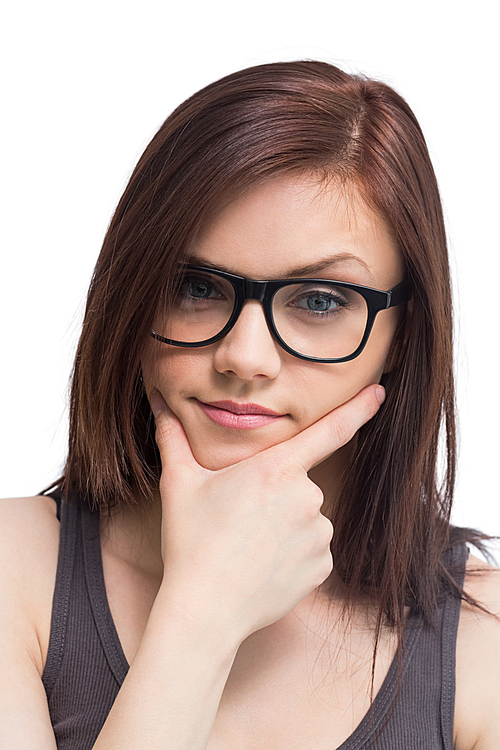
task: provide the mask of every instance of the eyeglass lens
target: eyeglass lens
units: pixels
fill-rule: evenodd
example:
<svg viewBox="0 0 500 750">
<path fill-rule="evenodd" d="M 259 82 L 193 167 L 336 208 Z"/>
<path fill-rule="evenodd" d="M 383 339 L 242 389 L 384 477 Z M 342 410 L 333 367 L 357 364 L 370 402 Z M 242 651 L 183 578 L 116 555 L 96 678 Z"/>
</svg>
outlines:
<svg viewBox="0 0 500 750">
<path fill-rule="evenodd" d="M 302 355 L 321 358 L 341 358 L 351 355 L 358 347 L 363 337 L 368 317 L 367 303 L 362 295 L 353 290 L 326 281 L 292 284 L 281 287 L 275 294 L 272 301 L 272 312 L 275 326 L 283 341 L 292 349 Z M 205 272 L 186 270 L 177 286 L 173 304 L 168 315 L 155 323 L 155 331 L 169 339 L 186 343 L 200 342 L 216 336 L 226 325 L 233 311 L 235 303 L 235 292 L 232 284 L 222 277 Z"/>
</svg>

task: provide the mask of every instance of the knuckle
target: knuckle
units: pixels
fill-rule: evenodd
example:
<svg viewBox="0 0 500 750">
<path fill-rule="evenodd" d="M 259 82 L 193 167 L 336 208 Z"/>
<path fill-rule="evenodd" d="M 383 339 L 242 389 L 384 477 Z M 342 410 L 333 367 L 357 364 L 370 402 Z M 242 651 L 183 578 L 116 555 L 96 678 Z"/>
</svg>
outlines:
<svg viewBox="0 0 500 750">
<path fill-rule="evenodd" d="M 310 521 L 316 521 L 320 514 L 320 510 L 324 501 L 324 495 L 320 488 L 310 480 L 308 480 L 308 485 L 303 492 L 303 490 L 296 493 L 297 501 L 301 510 L 300 512 Z"/>
<path fill-rule="evenodd" d="M 330 544 L 333 538 L 334 532 L 334 528 L 332 522 L 325 515 L 321 515 L 322 524 L 324 529 L 325 537 L 327 544 Z"/>
<path fill-rule="evenodd" d="M 351 425 L 345 418 L 341 418 L 333 421 L 330 426 L 333 442 L 339 446 L 341 446 L 348 442 L 351 439 L 353 432 Z"/>
<path fill-rule="evenodd" d="M 333 558 L 329 550 L 321 557 L 321 563 L 318 567 L 318 575 L 319 581 L 318 585 L 324 582 L 328 578 L 331 573 L 333 569 Z"/>
<path fill-rule="evenodd" d="M 174 431 L 175 429 L 173 425 L 165 420 L 159 420 L 156 427 L 155 436 L 156 442 L 159 449 L 166 448 L 173 443 L 174 439 Z"/>
<path fill-rule="evenodd" d="M 276 452 L 266 458 L 268 459 L 260 465 L 260 475 L 263 480 L 273 486 L 279 486 L 284 482 L 288 482 L 292 480 L 296 481 L 298 477 L 298 467 L 291 461 L 289 456 L 280 452 Z"/>
<path fill-rule="evenodd" d="M 332 554 L 330 552 L 326 555 L 325 566 L 325 570 L 326 572 L 325 579 L 330 575 L 333 570 L 333 566 L 334 567 Z"/>
<path fill-rule="evenodd" d="M 371 417 L 380 409 L 380 405 L 377 399 L 374 391 L 370 391 L 367 401 L 367 405 L 368 416 Z"/>
<path fill-rule="evenodd" d="M 324 500 L 324 495 L 322 491 L 318 485 L 312 483 L 313 486 L 310 489 L 309 498 L 311 506 L 317 511 L 319 511 L 323 504 Z"/>
</svg>

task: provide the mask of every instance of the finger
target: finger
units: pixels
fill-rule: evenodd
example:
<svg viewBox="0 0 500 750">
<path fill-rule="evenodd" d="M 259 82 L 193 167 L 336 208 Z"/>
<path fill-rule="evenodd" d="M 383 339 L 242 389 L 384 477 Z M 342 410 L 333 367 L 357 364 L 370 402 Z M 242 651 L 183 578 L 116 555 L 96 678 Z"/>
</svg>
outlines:
<svg viewBox="0 0 500 750">
<path fill-rule="evenodd" d="M 385 397 L 385 392 L 382 386 L 368 386 L 350 400 L 337 408 L 294 437 L 270 450 L 284 451 L 286 455 L 291 456 L 307 471 L 322 461 L 351 439 L 361 426 L 376 414 Z"/>
<path fill-rule="evenodd" d="M 159 391 L 155 389 L 149 396 L 150 404 L 156 421 L 156 440 L 160 453 L 163 470 L 167 470 L 170 475 L 181 472 L 185 475 L 185 470 L 200 468 L 192 452 L 188 439 L 181 423 L 169 407 Z"/>
</svg>

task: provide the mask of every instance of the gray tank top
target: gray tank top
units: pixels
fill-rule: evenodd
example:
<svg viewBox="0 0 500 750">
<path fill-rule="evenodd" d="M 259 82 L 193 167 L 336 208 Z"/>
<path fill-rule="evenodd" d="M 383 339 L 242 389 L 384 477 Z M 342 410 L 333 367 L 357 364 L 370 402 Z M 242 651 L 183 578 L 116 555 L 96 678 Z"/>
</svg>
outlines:
<svg viewBox="0 0 500 750">
<path fill-rule="evenodd" d="M 49 710 L 58 750 L 91 750 L 105 721 L 129 669 L 111 614 L 105 588 L 101 554 L 98 513 L 63 503 L 58 512 L 61 522 L 61 532 L 48 653 L 42 680 L 47 694 Z M 438 608 L 435 629 L 425 624 L 419 616 L 413 615 L 408 620 L 402 666 L 402 685 L 395 704 L 399 661 L 396 656 L 369 712 L 350 736 L 337 750 L 453 750 L 453 729 L 455 686 L 455 652 L 460 602 L 450 596 Z M 448 550 L 446 563 L 462 571 L 462 583 L 468 551 L 463 543 Z"/>
</svg>

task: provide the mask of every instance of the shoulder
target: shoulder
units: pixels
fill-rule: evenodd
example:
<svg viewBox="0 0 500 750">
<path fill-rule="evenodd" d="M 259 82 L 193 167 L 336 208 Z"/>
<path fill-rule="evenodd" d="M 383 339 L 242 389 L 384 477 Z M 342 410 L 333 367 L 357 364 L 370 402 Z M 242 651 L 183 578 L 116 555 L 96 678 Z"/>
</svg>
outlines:
<svg viewBox="0 0 500 750">
<path fill-rule="evenodd" d="M 498 713 L 500 702 L 500 570 L 489 565 L 477 557 L 470 556 L 468 560 L 464 585 L 464 590 L 487 610 L 486 613 L 466 603 L 462 603 L 457 642 L 455 724 L 455 750 L 496 750 L 500 745 L 500 719 Z"/>
<path fill-rule="evenodd" d="M 50 632 L 50 622 L 59 547 L 59 522 L 56 516 L 56 504 L 51 497 L 38 496 L 21 498 L 0 499 L 0 568 L 2 572 L 0 588 L 0 608 L 11 615 L 0 619 L 0 642 L 18 642 L 20 649 L 25 647 L 41 676 L 43 671 Z"/>
</svg>

